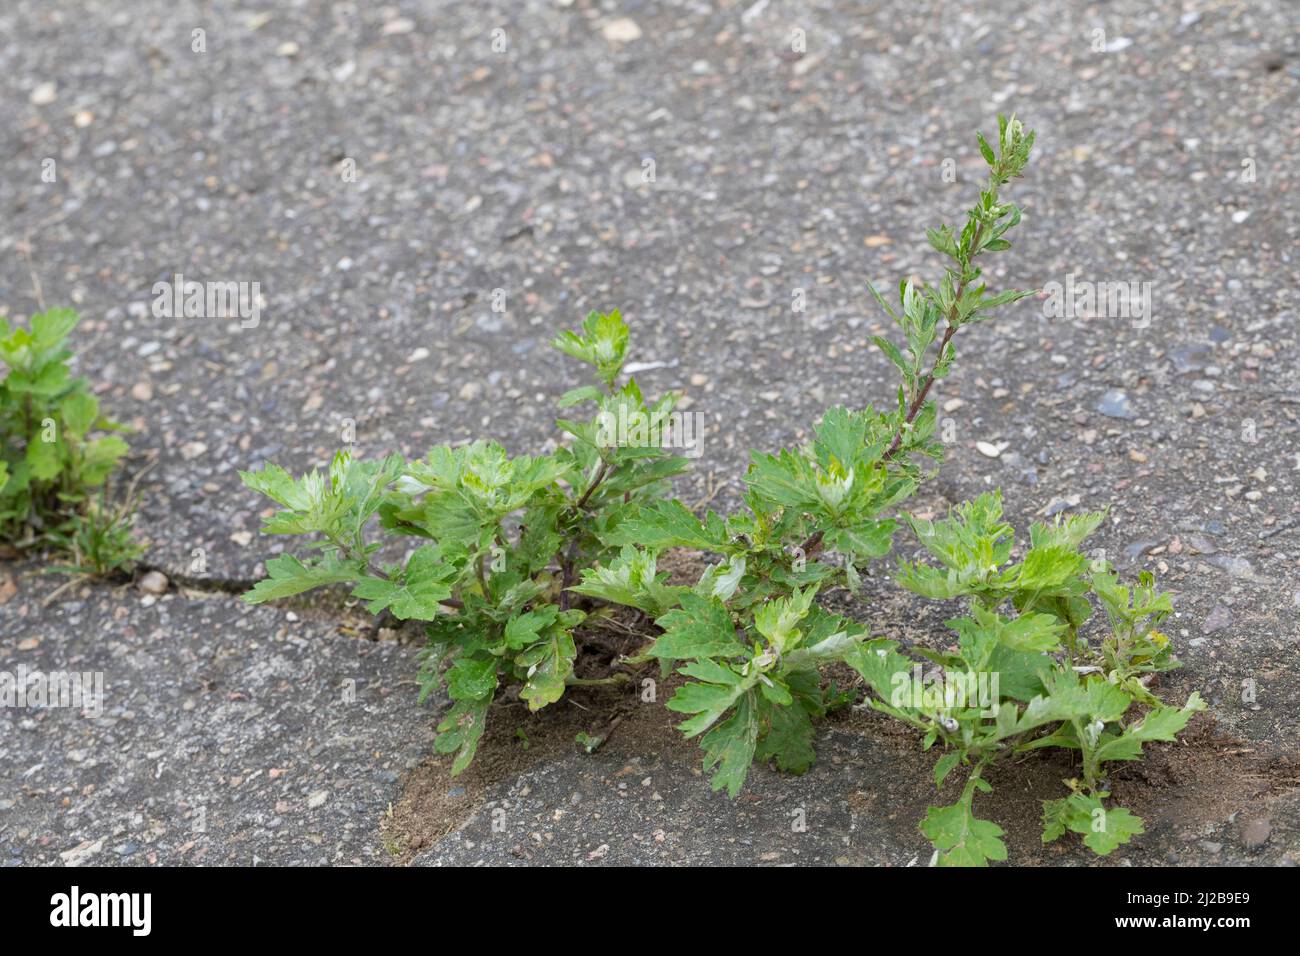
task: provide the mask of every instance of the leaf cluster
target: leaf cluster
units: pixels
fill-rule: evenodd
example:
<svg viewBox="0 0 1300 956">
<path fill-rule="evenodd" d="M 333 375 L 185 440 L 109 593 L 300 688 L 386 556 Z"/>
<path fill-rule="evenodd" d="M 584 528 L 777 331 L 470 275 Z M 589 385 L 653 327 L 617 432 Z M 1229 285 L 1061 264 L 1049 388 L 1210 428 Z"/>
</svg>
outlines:
<svg viewBox="0 0 1300 956">
<path fill-rule="evenodd" d="M 495 441 L 435 447 L 422 459 L 356 460 L 341 451 L 326 472 L 315 471 L 296 478 L 275 464 L 241 475 L 246 485 L 271 499 L 280 509 L 266 520 L 264 533 L 306 536 L 313 542 L 305 556 L 283 555 L 266 562 L 267 576 L 245 596 L 252 604 L 289 597 L 324 585 L 345 585 L 372 613 L 428 623 L 429 645 L 422 654 L 421 697 L 445 684 L 453 706 L 439 726 L 438 751 L 457 754 L 452 772 L 460 773 L 474 756 L 492 699 L 503 687 L 518 686 L 518 695 L 533 711 L 558 701 L 573 680 L 577 649 L 574 633 L 591 609 L 571 606 L 580 569 L 614 561 L 621 549 L 608 543 L 611 533 L 647 502 L 663 498 L 668 480 L 687 465 L 669 446 L 673 394 L 648 404 L 634 378 L 620 384 L 628 340 L 628 326 L 617 312 L 589 314 L 580 332 L 564 332 L 555 347 L 593 366 L 597 383 L 567 392 L 560 405 L 592 407 L 590 419 L 560 419 L 557 426 L 572 439 L 550 455 L 513 457 Z M 386 546 L 411 541 L 403 560 L 383 562 Z M 636 570 L 655 580 L 654 566 Z"/>
<path fill-rule="evenodd" d="M 937 787 L 959 766 L 970 768 L 968 781 L 955 805 L 931 809 L 921 829 L 934 843 L 940 865 L 978 864 L 1006 858 L 999 828 L 973 816 L 973 795 L 990 787 L 980 774 L 997 759 L 1049 746 L 1078 751 L 1083 779 L 1068 781 L 1070 796 L 1044 802 L 1044 842 L 1059 838 L 1067 830 L 1083 834 L 1087 846 L 1103 855 L 1142 831 L 1140 819 L 1123 808 L 1106 806 L 1105 763 L 1140 759 L 1144 742 L 1173 740 L 1203 703 L 1195 693 L 1182 708 L 1165 705 L 1140 678 L 1168 665 L 1167 641 L 1154 653 L 1149 623 L 1171 608 L 1167 595 L 1157 594 L 1147 575 L 1132 599 L 1105 561 L 1089 560 L 1080 547 L 1101 523 L 1105 514 L 1071 515 L 1031 527 L 1029 547 L 1016 559 L 1014 531 L 1003 520 L 1000 494 L 988 493 L 954 508 L 946 520 L 909 522 L 932 562 L 900 565 L 899 584 L 927 597 L 966 600 L 969 613 L 946 622 L 957 637 L 951 651 L 916 648 L 904 654 L 894 641 L 870 641 L 853 664 L 871 689 L 870 706 L 921 729 L 926 749 L 940 742 L 945 750 L 934 767 Z M 1097 647 L 1082 630 L 1093 615 L 1094 600 L 1107 610 L 1108 624 Z"/>
<path fill-rule="evenodd" d="M 92 500 L 94 491 L 101 490 L 129 447 L 119 434 L 125 427 L 102 413 L 99 401 L 91 392 L 87 380 L 71 375 L 72 352 L 68 340 L 80 317 L 71 309 L 52 309 L 32 316 L 26 328 L 0 318 L 0 443 L 0 539 L 23 548 L 49 543 L 67 550 L 77 559 L 90 555 L 89 569 L 101 574 L 131 563 L 140 550 L 130 540 L 130 508 L 114 509 Z"/>
<path fill-rule="evenodd" d="M 1015 119 L 999 118 L 999 149 L 989 157 L 990 177 L 960 234 L 941 226 L 930 238 L 952 260 L 939 284 L 927 287 L 901 282 L 896 310 L 871 288 L 879 305 L 903 332 L 904 346 L 882 337 L 874 339 L 902 376 L 896 407 L 891 410 L 831 408 L 814 428 L 814 439 L 804 447 L 754 454 L 746 476 L 745 510 L 733 515 L 696 517 L 678 501 L 659 502 L 632 516 L 604 537 L 608 544 L 629 548 L 614 563 L 585 571 L 577 591 L 604 601 L 635 606 L 653 616 L 664 631 L 649 655 L 674 664 L 685 682 L 667 706 L 692 716 L 680 725 L 685 735 L 700 737 L 715 787 L 737 793 L 753 760 L 770 760 L 783 770 L 802 771 L 812 762 L 813 719 L 823 716 L 829 702 L 817 692 L 822 664 L 856 659 L 868 636 L 865 627 L 827 613 L 812 602 L 816 590 L 841 585 L 857 592 L 865 567 L 888 554 L 899 522 L 898 509 L 942 459 L 942 445 L 934 440 L 935 406 L 925 398 L 933 382 L 947 373 L 954 356 L 952 337 L 960 327 L 979 320 L 1029 292 L 988 293 L 979 280 L 978 255 L 1007 248 L 1006 233 L 1020 221 L 1019 209 L 998 199 L 998 189 L 1022 171 L 1034 139 Z M 664 549 L 681 547 L 719 556 L 690 590 L 668 589 L 643 572 Z"/>
</svg>

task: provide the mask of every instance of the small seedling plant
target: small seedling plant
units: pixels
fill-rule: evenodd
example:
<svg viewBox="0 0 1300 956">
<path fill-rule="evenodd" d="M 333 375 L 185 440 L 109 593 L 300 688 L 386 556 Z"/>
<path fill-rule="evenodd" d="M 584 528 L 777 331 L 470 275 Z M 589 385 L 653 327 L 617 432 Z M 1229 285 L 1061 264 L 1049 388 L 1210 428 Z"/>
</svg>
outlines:
<svg viewBox="0 0 1300 956">
<path fill-rule="evenodd" d="M 1181 708 L 1166 706 L 1151 689 L 1152 675 L 1176 665 L 1159 624 L 1172 607 L 1146 574 L 1130 590 L 1104 562 L 1090 562 L 1079 549 L 1104 516 L 1078 515 L 1031 527 L 1028 550 L 1013 562 L 1014 536 L 995 493 L 957 507 L 947 520 L 926 522 L 901 508 L 943 463 L 930 390 L 954 365 L 954 336 L 1032 291 L 990 291 L 982 280 L 983 257 L 1006 250 L 1022 212 L 1001 194 L 1027 165 L 1035 137 L 1014 118 L 1000 117 L 995 143 L 977 137 L 990 174 L 960 229 L 941 224 L 926 236 L 947 264 L 935 284 L 901 281 L 893 306 L 874 287 L 869 290 L 902 337 L 873 339 L 900 375 L 892 408 L 828 409 L 807 446 L 752 455 L 740 512 L 698 515 L 668 494 L 668 483 L 687 463 L 669 450 L 674 394 L 649 405 L 634 381 L 622 379 L 629 330 L 618 312 L 589 314 L 581 330 L 560 334 L 554 345 L 595 369 L 594 381 L 564 395 L 561 405 L 590 407 L 591 418 L 557 422 L 572 442 L 551 455 L 512 457 L 492 442 L 436 448 L 422 461 L 336 459 L 328 471 L 295 478 L 273 464 L 242 478 L 282 507 L 263 530 L 312 538 L 308 556 L 277 556 L 247 598 L 254 603 L 291 596 L 319 586 L 344 584 L 374 612 L 425 622 L 430 642 L 422 656 L 422 696 L 445 681 L 452 705 L 439 726 L 438 751 L 456 754 L 451 772 L 460 773 L 474 757 L 494 695 L 512 685 L 533 711 L 556 702 L 571 684 L 626 680 L 625 674 L 584 682 L 573 673 L 582 628 L 611 606 L 631 607 L 652 621 L 658 636 L 626 666 L 658 665 L 681 679 L 666 707 L 685 716 L 681 732 L 700 741 L 713 788 L 737 796 L 755 761 L 800 774 L 814 763 L 815 720 L 858 699 L 861 689 L 827 682 L 822 668 L 837 661 L 861 677 L 871 706 L 918 729 L 926 749 L 943 745 L 934 776 L 939 786 L 960 766 L 967 776 L 956 803 L 931 809 L 921 825 L 941 865 L 980 865 L 1006 857 L 1001 828 L 975 816 L 974 795 L 989 788 L 985 769 L 998 759 L 1050 746 L 1077 751 L 1080 769 L 1064 796 L 1044 803 L 1044 841 L 1077 832 L 1095 852 L 1106 854 L 1142 830 L 1137 816 L 1108 802 L 1107 763 L 1139 759 L 1143 742 L 1171 740 L 1202 704 L 1195 695 Z M 967 599 L 969 613 L 951 621 L 955 650 L 905 649 L 817 602 L 831 588 L 859 589 L 863 569 L 887 556 L 905 524 L 939 564 L 901 564 L 898 582 L 929 599 Z M 672 584 L 660 561 L 673 548 L 711 555 L 695 583 Z M 380 565 L 377 556 L 398 535 L 418 542 L 401 563 Z M 1096 603 L 1109 624 L 1095 646 L 1083 629 Z"/>
<path fill-rule="evenodd" d="M 52 309 L 32 316 L 26 328 L 0 318 L 0 363 L 5 374 L 0 379 L 0 540 L 22 550 L 52 546 L 72 557 L 73 565 L 59 568 L 102 575 L 126 569 L 141 551 L 130 535 L 133 511 L 129 504 L 112 505 L 107 496 L 106 483 L 128 450 L 121 424 L 103 414 L 85 379 L 71 375 L 69 338 L 80 319 L 71 309 Z"/>
<path fill-rule="evenodd" d="M 1088 848 L 1103 856 L 1143 831 L 1142 820 L 1123 807 L 1109 806 L 1105 764 L 1140 759 L 1144 742 L 1172 741 L 1203 704 L 1194 692 L 1183 707 L 1165 706 L 1147 686 L 1153 674 L 1177 666 L 1166 636 L 1156 628 L 1173 607 L 1145 573 L 1132 590 L 1120 584 L 1105 560 L 1087 558 L 1080 545 L 1104 521 L 1104 513 L 1073 515 L 1030 527 L 1030 546 L 1014 561 L 1015 533 L 1002 519 L 1001 495 L 993 491 L 956 507 L 947 519 L 933 522 L 908 516 L 912 531 L 937 564 L 901 564 L 897 580 L 904 587 L 931 599 L 968 601 L 968 614 L 946 622 L 956 636 L 954 650 L 911 649 L 911 656 L 900 652 L 896 642 L 876 638 L 862 644 L 854 665 L 871 690 L 870 706 L 920 729 L 926 750 L 939 742 L 945 750 L 933 769 L 937 787 L 961 767 L 967 776 L 956 803 L 930 809 L 921 829 L 933 844 L 940 865 L 980 865 L 1007 858 L 1000 827 L 974 815 L 974 796 L 992 789 L 983 774 L 995 760 L 1057 746 L 1078 753 L 1080 775 L 1066 781 L 1069 795 L 1043 802 L 1043 842 L 1055 841 L 1068 830 L 1081 835 Z M 1093 598 L 1106 610 L 1108 626 L 1098 647 L 1080 632 L 1094 612 Z"/>
</svg>

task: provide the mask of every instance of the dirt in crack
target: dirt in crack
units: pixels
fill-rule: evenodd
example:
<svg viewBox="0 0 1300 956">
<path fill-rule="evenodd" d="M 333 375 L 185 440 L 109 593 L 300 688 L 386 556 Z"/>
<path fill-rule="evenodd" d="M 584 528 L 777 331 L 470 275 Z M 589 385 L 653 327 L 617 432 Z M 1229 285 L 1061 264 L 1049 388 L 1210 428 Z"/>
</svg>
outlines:
<svg viewBox="0 0 1300 956">
<path fill-rule="evenodd" d="M 1221 733 L 1213 716 L 1200 712 L 1176 742 L 1146 744 L 1141 762 L 1107 764 L 1113 805 L 1126 807 L 1144 819 L 1146 834 L 1109 857 L 1095 857 L 1069 836 L 1048 844 L 1041 843 L 1042 801 L 1067 795 L 1066 780 L 1081 776 L 1077 755 L 1061 750 L 1040 751 L 994 764 L 985 774 L 994 791 L 977 796 L 976 815 L 1002 826 L 1010 865 L 1052 865 L 1070 861 L 1101 865 L 1114 864 L 1166 865 L 1180 860 L 1168 858 L 1170 845 L 1191 845 L 1238 817 L 1269 816 L 1272 801 L 1300 787 L 1300 758 L 1282 753 L 1261 753 L 1242 740 Z M 941 790 L 934 787 L 933 768 L 938 753 L 923 754 L 919 733 L 865 707 L 832 714 L 829 722 L 838 729 L 861 736 L 867 746 L 887 748 L 899 778 L 892 781 L 863 781 L 863 792 L 869 800 L 877 790 L 909 804 L 900 815 L 900 837 L 912 838 L 927 806 L 942 806 L 955 801 L 965 777 L 954 772 Z M 865 803 L 861 812 L 879 812 Z"/>
<path fill-rule="evenodd" d="M 632 671 L 632 683 L 592 687 L 570 687 L 560 701 L 534 713 L 517 697 L 517 687 L 502 694 L 493 704 L 475 758 L 462 775 L 451 777 L 451 756 L 431 757 L 407 777 L 398 800 L 380 822 L 382 842 L 399 864 L 409 863 L 418 853 L 460 827 L 482 803 L 491 788 L 562 754 L 583 751 L 577 736 L 600 741 L 601 753 L 643 757 L 670 751 L 690 754 L 698 750 L 694 741 L 685 741 L 674 727 L 682 718 L 662 706 L 680 681 L 674 677 L 661 682 L 657 665 L 651 664 Z M 599 644 L 590 646 L 582 642 L 576 672 L 589 680 L 609 674 L 609 662 L 601 660 L 612 650 Z M 643 678 L 655 680 L 655 701 L 643 700 Z"/>
<path fill-rule="evenodd" d="M 622 659 L 641 653 L 657 634 L 650 620 L 629 608 L 606 610 L 579 628 L 575 676 L 595 681 L 619 672 L 628 675 L 630 682 L 596 687 L 569 687 L 561 701 L 531 713 L 514 686 L 502 692 L 489 710 L 486 728 L 473 761 L 460 776 L 451 777 L 451 756 L 432 756 L 405 779 L 400 797 L 380 822 L 381 841 L 398 864 L 407 864 L 420 852 L 460 827 L 478 808 L 491 788 L 555 757 L 583 749 L 576 739 L 580 733 L 600 741 L 601 752 L 634 758 L 670 752 L 698 760 L 698 742 L 685 740 L 675 728 L 683 717 L 663 707 L 682 681 L 675 673 L 662 680 L 657 662 L 628 667 Z M 680 554 L 665 562 L 674 584 L 697 580 L 704 564 L 702 555 Z M 644 679 L 654 680 L 653 700 L 646 699 Z"/>
</svg>

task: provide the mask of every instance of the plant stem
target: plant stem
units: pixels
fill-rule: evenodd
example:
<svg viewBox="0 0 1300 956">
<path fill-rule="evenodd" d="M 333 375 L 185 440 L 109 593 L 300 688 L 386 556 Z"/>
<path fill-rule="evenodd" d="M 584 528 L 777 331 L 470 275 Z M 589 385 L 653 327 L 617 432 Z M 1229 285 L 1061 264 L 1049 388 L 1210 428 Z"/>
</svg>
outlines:
<svg viewBox="0 0 1300 956">
<path fill-rule="evenodd" d="M 973 250 L 969 257 L 962 265 L 962 276 L 956 289 L 952 309 L 947 316 L 948 325 L 938 350 L 936 359 L 908 410 L 904 421 L 883 457 L 886 461 L 893 458 L 901 446 L 904 436 L 924 405 L 925 400 L 935 380 L 935 374 L 950 341 L 954 336 L 958 328 L 958 312 L 967 282 L 966 276 L 971 262 L 979 253 Z M 977 251 L 983 228 L 982 222 L 976 228 L 972 236 L 971 249 Z"/>
<path fill-rule="evenodd" d="M 944 352 L 957 329 L 955 325 L 950 324 L 947 328 L 944 336 L 941 342 L 935 362 L 909 408 L 903 423 L 896 434 L 889 448 L 883 456 L 883 460 L 890 460 L 899 450 L 904 436 L 923 406 L 929 391 L 935 379 L 935 372 Z"/>
<path fill-rule="evenodd" d="M 577 534 L 572 534 L 566 548 L 562 546 L 557 552 L 556 557 L 561 569 L 561 588 L 559 598 L 560 611 L 569 611 L 570 599 L 568 590 L 574 582 L 575 562 L 579 538 Z M 600 467 L 585 491 L 569 510 L 570 515 L 576 515 L 580 513 L 588 501 L 600 485 L 615 470 L 608 461 L 602 459 Z"/>
<path fill-rule="evenodd" d="M 1085 730 L 1090 728 L 1080 723 L 1080 719 L 1076 718 L 1071 721 L 1079 741 L 1081 752 L 1083 771 L 1086 785 L 1090 792 L 1096 789 L 1097 768 L 1095 764 L 1094 753 L 1094 746 L 1086 735 Z"/>
<path fill-rule="evenodd" d="M 602 459 L 600 468 L 587 489 L 571 509 L 574 512 L 580 511 L 600 485 L 608 476 L 613 469 L 609 462 Z"/>
<path fill-rule="evenodd" d="M 981 755 L 977 759 L 965 782 L 959 802 L 965 804 L 967 811 L 973 814 L 973 801 L 977 786 L 977 782 L 981 777 L 983 771 L 990 761 L 987 756 Z"/>
<path fill-rule="evenodd" d="M 948 325 L 939 347 L 935 360 L 908 409 L 904 419 L 882 459 L 890 462 L 902 447 L 903 438 L 922 409 L 929 392 L 936 378 L 936 372 L 948 346 L 958 329 L 958 311 L 967 282 L 966 276 L 971 262 L 979 253 L 973 250 L 968 259 L 962 263 L 962 276 L 956 289 L 952 309 L 947 315 Z M 825 533 L 819 530 L 804 541 L 800 548 L 806 557 L 816 553 L 820 550 Z M 977 251 L 984 224 L 979 223 L 973 233 L 970 248 Z"/>
<path fill-rule="evenodd" d="M 594 678 L 584 679 L 570 675 L 565 682 L 567 686 L 609 686 L 629 683 L 633 680 L 629 675 L 617 672 L 605 678 Z"/>
<path fill-rule="evenodd" d="M 373 566 L 366 557 L 358 553 L 355 547 L 344 542 L 336 535 L 326 532 L 326 537 L 343 555 L 347 560 L 356 561 L 364 564 L 366 573 L 370 575 L 388 581 L 388 576 L 381 570 Z"/>
</svg>

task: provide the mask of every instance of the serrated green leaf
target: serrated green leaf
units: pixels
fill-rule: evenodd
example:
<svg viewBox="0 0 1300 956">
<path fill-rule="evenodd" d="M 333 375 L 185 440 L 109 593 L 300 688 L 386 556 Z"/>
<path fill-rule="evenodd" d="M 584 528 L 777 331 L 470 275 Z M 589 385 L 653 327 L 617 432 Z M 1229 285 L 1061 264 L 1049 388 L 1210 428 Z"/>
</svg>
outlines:
<svg viewBox="0 0 1300 956">
<path fill-rule="evenodd" d="M 795 591 L 790 596 L 769 601 L 756 610 L 754 616 L 754 627 L 767 641 L 770 646 L 783 653 L 798 646 L 802 633 L 797 627 L 808 614 L 817 591 L 816 586 Z"/>
<path fill-rule="evenodd" d="M 1145 833 L 1143 820 L 1122 806 L 1103 810 L 1103 815 L 1096 821 L 1096 825 L 1084 838 L 1084 844 L 1100 855 L 1106 855 L 1122 844 L 1128 843 L 1131 837 Z"/>
<path fill-rule="evenodd" d="M 827 533 L 825 539 L 829 546 L 837 551 L 850 555 L 860 562 L 885 556 L 891 550 L 893 537 L 898 523 L 892 519 L 863 521 L 851 527 L 836 528 Z"/>
<path fill-rule="evenodd" d="M 938 866 L 985 867 L 990 860 L 1003 862 L 1007 857 L 1007 850 L 1001 838 L 1004 831 L 994 823 L 974 818 L 967 798 L 955 804 L 940 808 L 929 807 L 920 829 L 939 851 Z"/>
<path fill-rule="evenodd" d="M 34 440 L 30 441 L 26 449 L 25 460 L 32 478 L 37 481 L 48 481 L 58 476 L 62 470 L 62 455 L 58 442 L 46 442 L 38 435 Z"/>
<path fill-rule="evenodd" d="M 1158 741 L 1170 742 L 1176 739 L 1177 734 L 1183 730 L 1197 711 L 1204 710 L 1206 706 L 1197 692 L 1193 692 L 1182 708 L 1165 706 L 1154 708 L 1141 719 L 1124 730 L 1119 736 L 1109 740 L 1096 749 L 1095 758 L 1098 763 L 1106 761 L 1123 761 L 1140 759 L 1144 743 Z"/>
<path fill-rule="evenodd" d="M 749 652 L 736 636 L 736 626 L 727 608 L 713 598 L 705 598 L 692 591 L 681 595 L 681 608 L 669 611 L 655 622 L 664 631 L 646 653 L 653 657 L 675 661 L 682 659 L 746 656 Z"/>
<path fill-rule="evenodd" d="M 755 754 L 758 732 L 758 727 L 752 691 L 739 696 L 732 716 L 708 732 L 700 742 L 705 754 L 705 771 L 716 769 L 711 779 L 711 788 L 716 791 L 725 788 L 729 796 L 734 799 L 742 787 Z"/>
<path fill-rule="evenodd" d="M 572 675 L 576 656 L 576 648 L 571 631 L 560 623 L 547 629 L 543 641 L 531 647 L 517 657 L 517 665 L 527 668 L 525 684 L 520 693 L 520 698 L 528 702 L 530 711 L 535 711 L 559 700 L 563 695 L 567 680 Z"/>
<path fill-rule="evenodd" d="M 873 298 L 885 313 L 889 317 L 896 322 L 898 322 L 898 317 L 880 294 L 873 284 L 868 279 L 867 284 L 868 290 Z"/>
<path fill-rule="evenodd" d="M 286 508 L 296 511 L 308 511 L 312 506 L 313 502 L 305 482 L 298 482 L 283 468 L 274 464 L 267 464 L 261 470 L 254 472 L 240 472 L 240 478 L 246 486 L 266 496 Z"/>
<path fill-rule="evenodd" d="M 126 455 L 129 449 L 125 441 L 115 435 L 108 435 L 82 445 L 79 467 L 79 480 L 88 487 L 97 487 L 104 482 L 120 460 Z"/>
<path fill-rule="evenodd" d="M 765 696 L 759 701 L 759 737 L 754 757 L 758 761 L 773 760 L 781 771 L 800 775 L 807 771 L 815 761 L 814 728 L 811 716 L 799 700 L 783 706 L 773 702 Z"/>
<path fill-rule="evenodd" d="M 757 674 L 745 678 L 731 668 L 709 660 L 695 660 L 679 669 L 684 675 L 698 679 L 680 687 L 666 705 L 671 710 L 695 715 L 678 726 L 688 739 L 704 732 L 714 725 L 757 681 Z"/>
<path fill-rule="evenodd" d="M 997 642 L 1013 650 L 1025 652 L 1052 652 L 1060 646 L 1060 640 L 1066 626 L 1049 614 L 1030 613 L 1021 615 L 1010 620 L 1000 620 L 997 630 Z"/>
<path fill-rule="evenodd" d="M 52 308 L 32 316 L 30 322 L 33 348 L 39 352 L 49 351 L 61 346 L 79 322 L 80 316 L 75 310 L 67 308 Z"/>
<path fill-rule="evenodd" d="M 1088 794 L 1077 792 L 1065 798 L 1043 801 L 1043 843 L 1055 841 L 1068 830 L 1082 835 L 1087 846 L 1099 855 L 1107 855 L 1119 846 L 1128 843 L 1132 837 L 1145 832 L 1142 819 L 1123 807 L 1106 808 L 1102 800 L 1107 794 Z"/>
<path fill-rule="evenodd" d="M 460 654 L 446 674 L 446 681 L 450 698 L 456 701 L 490 699 L 498 685 L 497 660 L 490 657 L 476 657 Z"/>
<path fill-rule="evenodd" d="M 712 566 L 710 570 L 714 571 L 709 590 L 710 594 L 725 603 L 733 597 L 746 571 L 747 561 L 744 555 L 737 554 L 731 556 L 727 564 Z"/>
<path fill-rule="evenodd" d="M 659 501 L 638 510 L 631 516 L 621 521 L 604 537 L 607 543 L 615 546 L 634 545 L 653 551 L 659 551 L 671 548 L 684 548 L 707 551 L 717 551 L 727 546 L 728 539 L 724 519 L 710 511 L 703 521 L 677 499 Z"/>
<path fill-rule="evenodd" d="M 337 583 L 351 583 L 362 577 L 365 572 L 358 563 L 341 561 L 336 556 L 330 555 L 314 562 L 304 562 L 293 555 L 283 555 L 266 562 L 267 578 L 257 582 L 244 596 L 244 600 L 252 605 L 295 595 L 320 586 Z"/>
<path fill-rule="evenodd" d="M 555 624 L 560 609 L 555 605 L 543 605 L 528 612 L 511 618 L 507 624 L 504 636 L 506 646 L 514 650 L 519 650 L 531 645 L 540 640 L 541 633 Z"/>
<path fill-rule="evenodd" d="M 484 730 L 487 713 L 493 698 L 490 693 L 482 698 L 457 700 L 437 727 L 438 735 L 435 741 L 435 749 L 440 753 L 458 752 L 451 769 L 451 775 L 455 776 L 462 772 L 473 759 Z"/>
<path fill-rule="evenodd" d="M 897 345 L 887 339 L 880 336 L 874 336 L 870 339 L 877 347 L 881 349 L 909 383 L 913 380 L 914 372 L 912 366 Z"/>
<path fill-rule="evenodd" d="M 354 596 L 369 602 L 368 609 L 372 614 L 380 614 L 386 607 L 399 620 L 433 620 L 440 611 L 440 603 L 451 597 L 457 569 L 444 563 L 438 549 L 430 544 L 419 548 L 412 554 L 400 579 L 381 579 L 369 574 L 358 582 L 353 591 Z"/>
<path fill-rule="evenodd" d="M 657 573 L 657 560 L 654 553 L 639 550 L 626 545 L 615 560 L 608 566 L 583 569 L 581 582 L 568 589 L 573 592 L 609 602 L 637 608 L 652 616 L 662 615 L 668 608 L 676 604 L 687 589 L 667 586 L 663 583 L 668 575 Z"/>
<path fill-rule="evenodd" d="M 957 750 L 950 750 L 941 756 L 934 766 L 934 778 L 936 787 L 941 787 L 944 781 L 951 771 L 957 767 L 961 759 L 961 752 Z"/>
<path fill-rule="evenodd" d="M 63 399 L 60 405 L 60 413 L 66 432 L 78 437 L 85 436 L 94 425 L 99 415 L 99 402 L 87 392 L 75 392 Z"/>
<path fill-rule="evenodd" d="M 598 402 L 603 398 L 604 394 L 600 389 L 594 386 L 584 386 L 567 391 L 557 402 L 559 408 L 567 408 L 585 401 L 594 401 Z"/>
<path fill-rule="evenodd" d="M 556 348 L 577 359 L 594 366 L 603 381 L 611 387 L 621 371 L 628 344 L 629 330 L 618 309 L 608 313 L 590 312 L 584 321 L 582 335 L 569 331 L 561 332 L 552 343 Z"/>
</svg>

